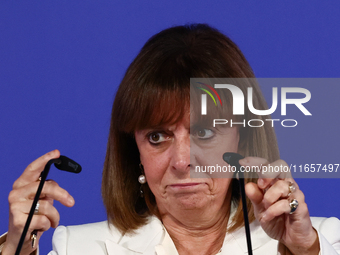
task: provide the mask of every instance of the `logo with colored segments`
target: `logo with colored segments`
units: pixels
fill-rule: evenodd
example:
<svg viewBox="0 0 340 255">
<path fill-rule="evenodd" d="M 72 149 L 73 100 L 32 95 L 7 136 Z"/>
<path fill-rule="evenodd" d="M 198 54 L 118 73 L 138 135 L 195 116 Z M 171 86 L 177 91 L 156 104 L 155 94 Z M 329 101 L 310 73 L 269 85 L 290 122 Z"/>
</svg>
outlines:
<svg viewBox="0 0 340 255">
<path fill-rule="evenodd" d="M 211 86 L 207 84 L 201 82 L 197 82 L 197 83 L 202 85 L 206 87 L 206 88 L 200 87 L 196 87 L 199 89 L 200 89 L 205 92 L 211 97 L 217 107 L 217 103 L 214 97 L 210 91 L 206 89 L 207 87 L 209 89 L 215 94 L 219 101 L 222 107 L 222 102 L 220 97 L 215 89 Z"/>
</svg>

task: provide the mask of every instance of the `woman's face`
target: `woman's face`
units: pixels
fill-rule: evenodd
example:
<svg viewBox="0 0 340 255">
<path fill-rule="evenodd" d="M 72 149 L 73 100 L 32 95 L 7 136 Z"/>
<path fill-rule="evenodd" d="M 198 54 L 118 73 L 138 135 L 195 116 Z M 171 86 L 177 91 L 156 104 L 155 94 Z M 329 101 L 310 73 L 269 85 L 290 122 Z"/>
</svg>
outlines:
<svg viewBox="0 0 340 255">
<path fill-rule="evenodd" d="M 191 178 L 189 173 L 195 171 L 195 166 L 206 166 L 219 164 L 220 166 L 227 165 L 223 160 L 222 155 L 226 152 L 237 152 L 239 139 L 238 128 L 206 129 L 193 125 L 190 126 L 190 116 L 184 118 L 176 124 L 141 130 L 135 132 L 135 138 L 140 154 L 140 160 L 143 165 L 147 182 L 156 199 L 157 205 L 161 213 L 170 213 L 175 210 L 208 208 L 213 209 L 219 209 L 224 205 L 231 179 L 229 178 L 211 178 L 210 174 L 201 178 Z"/>
</svg>

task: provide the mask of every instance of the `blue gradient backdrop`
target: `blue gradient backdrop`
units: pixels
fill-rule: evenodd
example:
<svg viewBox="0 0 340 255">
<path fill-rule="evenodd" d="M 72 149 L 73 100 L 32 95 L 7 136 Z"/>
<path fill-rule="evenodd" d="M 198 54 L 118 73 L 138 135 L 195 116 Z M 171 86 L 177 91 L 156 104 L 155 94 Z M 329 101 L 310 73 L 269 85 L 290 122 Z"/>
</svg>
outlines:
<svg viewBox="0 0 340 255">
<path fill-rule="evenodd" d="M 57 148 L 64 154 L 81 163 L 84 171 L 79 175 L 58 171 L 54 167 L 49 177 L 54 179 L 75 197 L 76 205 L 72 208 L 65 208 L 57 202 L 55 204 L 61 215 L 60 224 L 66 225 L 93 222 L 107 219 L 100 195 L 101 175 L 109 127 L 110 113 L 114 95 L 127 67 L 150 36 L 167 27 L 192 22 L 202 22 L 211 24 L 229 36 L 239 45 L 258 77 L 340 77 L 340 1 L 247 1 L 243 0 L 223 1 L 68 1 L 20 1 L 0 1 L 0 4 L 0 200 L 0 233 L 6 232 L 8 225 L 8 206 L 7 197 L 14 181 L 31 161 L 48 151 Z M 277 129 L 280 148 L 282 158 L 288 162 L 318 163 L 319 158 L 328 163 L 340 163 L 338 154 L 339 134 L 339 87 L 330 88 L 321 84 L 313 93 L 309 106 L 313 115 L 307 124 L 295 129 Z M 340 179 L 299 179 L 299 185 L 304 190 L 311 215 L 318 216 L 340 216 L 340 205 L 338 195 L 340 191 Z M 41 254 L 46 254 L 51 248 L 52 229 L 43 235 L 41 243 Z"/>
</svg>

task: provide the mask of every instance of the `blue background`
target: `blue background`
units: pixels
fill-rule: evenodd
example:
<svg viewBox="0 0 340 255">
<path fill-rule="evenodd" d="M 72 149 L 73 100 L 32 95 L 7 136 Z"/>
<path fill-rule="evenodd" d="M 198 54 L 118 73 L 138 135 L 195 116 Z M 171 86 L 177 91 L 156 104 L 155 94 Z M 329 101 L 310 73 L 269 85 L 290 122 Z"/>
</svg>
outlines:
<svg viewBox="0 0 340 255">
<path fill-rule="evenodd" d="M 83 171 L 79 176 L 53 169 L 48 177 L 54 179 L 74 196 L 77 204 L 72 208 L 66 208 L 58 203 L 54 203 L 61 214 L 60 224 L 66 225 L 93 222 L 107 219 L 100 195 L 101 173 L 105 154 L 111 110 L 114 94 L 127 67 L 149 37 L 167 27 L 192 22 L 205 22 L 221 30 L 239 45 L 258 77 L 340 77 L 340 1 L 243 1 L 97 1 L 46 1 L 0 1 L 0 163 L 1 167 L 0 190 L 0 233 L 7 231 L 8 207 L 7 197 L 14 181 L 31 161 L 48 151 L 57 148 L 64 154 L 81 163 Z M 326 163 L 339 163 L 338 148 L 339 105 L 338 101 L 339 87 L 330 88 L 321 84 L 319 88 L 314 88 L 308 107 L 314 116 L 294 129 L 277 129 L 281 156 L 287 162 L 317 163 L 320 158 Z M 340 204 L 337 195 L 340 191 L 340 179 L 299 179 L 300 188 L 304 190 L 311 216 L 340 216 Z M 43 235 L 41 243 L 41 254 L 46 254 L 51 248 L 52 229 Z M 297 111 L 297 119 L 304 119 L 302 114 Z"/>
</svg>

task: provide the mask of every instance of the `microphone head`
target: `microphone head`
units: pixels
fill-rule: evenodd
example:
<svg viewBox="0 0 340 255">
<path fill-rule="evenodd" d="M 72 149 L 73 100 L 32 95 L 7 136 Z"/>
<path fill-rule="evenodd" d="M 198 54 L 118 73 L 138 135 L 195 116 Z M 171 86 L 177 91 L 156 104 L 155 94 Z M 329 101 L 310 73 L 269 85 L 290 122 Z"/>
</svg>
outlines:
<svg viewBox="0 0 340 255">
<path fill-rule="evenodd" d="M 232 166 L 236 167 L 236 171 L 234 175 L 235 178 L 244 178 L 244 173 L 240 171 L 241 165 L 240 167 L 239 160 L 244 158 L 243 156 L 237 153 L 232 153 L 228 152 L 223 154 L 223 160 L 229 164 L 231 166 Z"/>
<path fill-rule="evenodd" d="M 67 157 L 61 155 L 59 159 L 60 159 L 60 163 L 56 163 L 54 164 L 57 169 L 61 170 L 74 173 L 80 173 L 82 169 L 80 165 L 74 161 Z"/>
<path fill-rule="evenodd" d="M 245 158 L 241 155 L 236 153 L 232 153 L 228 152 L 223 154 L 223 160 L 229 164 L 229 165 L 234 166 L 238 166 L 239 164 L 239 160 Z"/>
</svg>

